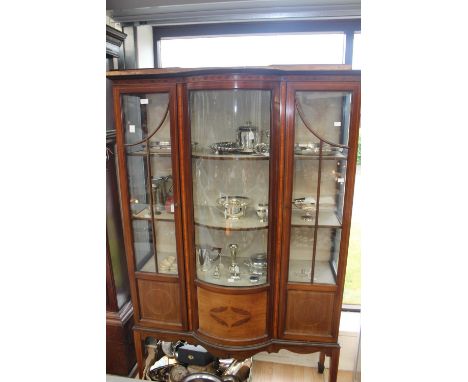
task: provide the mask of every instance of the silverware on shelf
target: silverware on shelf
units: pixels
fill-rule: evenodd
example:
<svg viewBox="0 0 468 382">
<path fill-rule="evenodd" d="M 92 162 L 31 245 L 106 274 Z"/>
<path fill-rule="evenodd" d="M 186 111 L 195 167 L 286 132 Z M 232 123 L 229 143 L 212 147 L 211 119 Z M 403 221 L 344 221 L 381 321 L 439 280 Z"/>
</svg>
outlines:
<svg viewBox="0 0 468 382">
<path fill-rule="evenodd" d="M 302 198 L 297 198 L 293 200 L 293 205 L 297 208 L 301 210 L 305 211 L 305 215 L 301 216 L 304 221 L 313 221 L 315 217 L 316 205 L 316 200 L 312 197 L 304 197 Z"/>
<path fill-rule="evenodd" d="M 240 219 L 240 218 L 245 216 L 246 212 L 247 206 L 250 202 L 250 198 L 242 196 L 224 196 L 217 199 L 216 203 L 218 207 L 223 214 L 225 219 L 236 220 Z"/>
</svg>

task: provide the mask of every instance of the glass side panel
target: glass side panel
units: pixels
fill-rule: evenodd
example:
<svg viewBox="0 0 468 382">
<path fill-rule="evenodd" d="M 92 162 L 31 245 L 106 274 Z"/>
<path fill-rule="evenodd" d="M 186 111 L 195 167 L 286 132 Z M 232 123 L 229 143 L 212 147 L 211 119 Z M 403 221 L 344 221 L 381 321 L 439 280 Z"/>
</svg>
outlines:
<svg viewBox="0 0 468 382">
<path fill-rule="evenodd" d="M 193 193 L 195 228 L 195 253 L 198 279 L 214 284 L 230 286 L 249 286 L 267 283 L 268 244 L 269 151 L 271 96 L 270 91 L 254 90 L 208 90 L 208 91 L 190 91 L 190 112 L 191 126 Z"/>
<path fill-rule="evenodd" d="M 172 181 L 171 138 L 170 129 L 169 94 L 165 93 L 122 95 L 122 107 L 124 119 L 126 157 L 133 231 L 136 266 L 137 271 L 167 274 L 177 274 L 175 227 Z"/>
<path fill-rule="evenodd" d="M 295 94 L 296 107 L 295 116 L 294 167 L 291 224 L 289 268 L 289 282 L 297 282 L 334 284 L 337 271 L 345 189 L 345 177 L 347 163 L 351 96 L 349 92 L 307 91 L 300 91 Z"/>
</svg>

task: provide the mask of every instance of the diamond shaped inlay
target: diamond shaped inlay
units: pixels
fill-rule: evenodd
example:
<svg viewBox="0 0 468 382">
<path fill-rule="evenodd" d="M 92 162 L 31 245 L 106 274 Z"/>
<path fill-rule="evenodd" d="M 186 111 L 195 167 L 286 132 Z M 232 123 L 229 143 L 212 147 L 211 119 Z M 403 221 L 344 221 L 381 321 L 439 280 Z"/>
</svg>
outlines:
<svg viewBox="0 0 468 382">
<path fill-rule="evenodd" d="M 232 328 L 240 326 L 248 322 L 251 318 L 251 313 L 241 308 L 223 306 L 210 309 L 210 315 L 215 321 L 224 326 Z"/>
</svg>

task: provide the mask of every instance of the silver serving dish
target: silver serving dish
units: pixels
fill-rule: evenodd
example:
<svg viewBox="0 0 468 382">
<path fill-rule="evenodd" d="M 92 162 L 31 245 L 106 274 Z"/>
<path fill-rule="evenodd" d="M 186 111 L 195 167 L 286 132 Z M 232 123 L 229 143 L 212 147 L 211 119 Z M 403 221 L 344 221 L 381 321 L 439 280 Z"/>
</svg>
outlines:
<svg viewBox="0 0 468 382">
<path fill-rule="evenodd" d="M 218 207 L 224 215 L 225 219 L 236 220 L 240 218 L 245 216 L 247 206 L 250 202 L 250 198 L 242 196 L 224 196 L 217 199 L 216 203 Z"/>
<path fill-rule="evenodd" d="M 301 217 L 305 221 L 313 221 L 315 216 L 316 206 L 316 200 L 310 197 L 305 197 L 303 198 L 297 198 L 293 200 L 293 205 L 297 208 L 301 210 L 305 211 L 306 214 Z"/>
<path fill-rule="evenodd" d="M 295 154 L 302 155 L 320 155 L 320 143 L 297 143 L 294 147 Z M 329 155 L 335 155 L 342 152 L 344 150 L 340 147 L 330 146 L 322 146 L 322 156 Z"/>
<path fill-rule="evenodd" d="M 241 152 L 241 149 L 237 142 L 219 142 L 209 145 L 209 147 L 214 154 L 233 154 Z"/>
</svg>

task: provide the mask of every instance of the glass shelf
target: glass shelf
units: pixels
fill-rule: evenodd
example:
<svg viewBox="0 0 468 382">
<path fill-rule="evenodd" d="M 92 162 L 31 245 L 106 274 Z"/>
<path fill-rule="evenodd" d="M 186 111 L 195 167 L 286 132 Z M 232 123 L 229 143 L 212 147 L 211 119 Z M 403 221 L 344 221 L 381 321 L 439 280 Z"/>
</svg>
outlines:
<svg viewBox="0 0 468 382">
<path fill-rule="evenodd" d="M 295 154 L 293 158 L 301 160 L 304 159 L 310 159 L 319 160 L 320 158 L 319 154 Z M 322 160 L 330 160 L 343 159 L 347 159 L 347 155 L 340 153 L 336 153 L 338 154 L 328 155 L 322 155 Z"/>
<path fill-rule="evenodd" d="M 201 226 L 216 229 L 235 231 L 240 231 L 264 229 L 268 229 L 268 222 L 261 222 L 253 209 L 247 208 L 246 215 L 236 220 L 225 219 L 223 213 L 217 207 L 201 206 L 196 206 L 195 209 L 196 213 L 195 218 L 195 224 Z"/>
<path fill-rule="evenodd" d="M 269 154 L 214 154 L 210 152 L 206 151 L 199 151 L 197 152 L 192 152 L 192 157 L 198 159 L 226 160 L 269 160 Z"/>
<path fill-rule="evenodd" d="M 341 227 L 342 223 L 336 214 L 333 210 L 325 210 L 319 209 L 319 217 L 317 227 Z M 305 212 L 301 211 L 302 210 L 293 209 L 291 216 L 291 226 L 296 227 L 315 227 L 315 212 L 312 213 L 312 221 L 306 221 L 301 217 L 305 215 Z"/>
<path fill-rule="evenodd" d="M 311 260 L 291 260 L 289 264 L 289 282 L 310 283 L 311 271 Z M 331 266 L 328 261 L 316 261 L 315 263 L 314 278 L 313 283 L 335 284 L 335 276 Z"/>
<path fill-rule="evenodd" d="M 176 253 L 168 252 L 158 252 L 158 273 L 163 274 L 177 275 L 177 257 Z M 144 272 L 156 273 L 156 269 L 155 262 L 153 254 L 139 270 L 137 271 Z"/>
<path fill-rule="evenodd" d="M 146 205 L 147 206 L 138 204 L 140 205 L 137 206 L 141 206 L 141 210 L 139 209 L 137 210 L 140 212 L 134 213 L 132 215 L 133 219 L 151 220 L 151 214 L 150 207 Z M 165 211 L 158 214 L 155 211 L 154 216 L 155 220 L 166 221 L 174 221 L 174 214 Z"/>
<path fill-rule="evenodd" d="M 220 263 L 219 261 L 215 264 L 211 264 L 205 272 L 199 268 L 197 270 L 197 278 L 201 281 L 229 287 L 249 287 L 267 284 L 266 275 L 259 276 L 259 280 L 255 282 L 251 282 L 249 278 L 251 274 L 250 275 L 249 267 L 245 264 L 248 262 L 248 258 L 244 257 L 238 257 L 237 261 L 239 265 L 240 272 L 240 279 L 236 280 L 230 279 L 229 271 L 230 259 L 228 256 L 221 256 Z M 216 264 L 219 268 L 219 277 L 214 277 L 213 274 Z"/>
<path fill-rule="evenodd" d="M 167 157 L 171 157 L 171 150 L 150 150 L 150 156 Z M 146 156 L 148 153 L 146 149 L 142 149 L 138 151 L 128 152 L 127 155 L 132 156 Z"/>
</svg>

